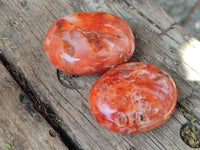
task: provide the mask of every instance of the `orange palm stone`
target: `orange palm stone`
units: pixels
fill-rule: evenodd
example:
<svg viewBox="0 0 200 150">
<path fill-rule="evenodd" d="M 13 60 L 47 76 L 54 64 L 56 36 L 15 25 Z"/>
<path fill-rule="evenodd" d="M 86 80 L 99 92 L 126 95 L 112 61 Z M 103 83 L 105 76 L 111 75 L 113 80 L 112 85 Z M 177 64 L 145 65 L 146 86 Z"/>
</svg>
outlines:
<svg viewBox="0 0 200 150">
<path fill-rule="evenodd" d="M 159 126 L 165 122 L 169 118 L 173 112 L 177 101 L 177 92 L 176 87 L 171 77 L 164 71 L 156 66 L 147 63 L 139 62 L 133 62 L 120 65 L 108 71 L 99 78 L 93 86 L 90 91 L 89 96 L 89 103 L 90 109 L 97 122 L 101 124 L 105 128 L 112 131 L 125 134 L 131 134 L 148 131 Z"/>
<path fill-rule="evenodd" d="M 128 61 L 131 57 L 134 51 L 135 47 L 135 42 L 133 34 L 130 28 L 127 23 L 120 18 L 114 15 L 108 13 L 102 12 L 78 12 L 64 17 L 59 19 L 53 23 L 49 29 L 45 39 L 45 50 L 48 57 L 53 65 L 57 68 L 67 73 L 76 75 L 87 74 L 97 74 L 102 73 L 117 65 Z"/>
</svg>

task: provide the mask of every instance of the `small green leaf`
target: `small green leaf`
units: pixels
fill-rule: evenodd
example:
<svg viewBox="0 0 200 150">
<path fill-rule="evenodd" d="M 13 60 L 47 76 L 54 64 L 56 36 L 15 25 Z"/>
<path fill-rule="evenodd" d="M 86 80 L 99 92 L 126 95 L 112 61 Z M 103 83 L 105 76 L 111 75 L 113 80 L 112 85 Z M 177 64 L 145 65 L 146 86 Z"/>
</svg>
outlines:
<svg viewBox="0 0 200 150">
<path fill-rule="evenodd" d="M 181 65 L 181 62 L 179 61 L 173 61 L 172 63 L 176 65 Z"/>
<path fill-rule="evenodd" d="M 185 45 L 183 44 L 179 45 L 184 48 L 185 48 Z"/>
<path fill-rule="evenodd" d="M 193 130 L 191 131 L 196 132 L 195 126 L 193 124 L 192 129 Z"/>
<path fill-rule="evenodd" d="M 196 120 L 197 119 L 193 116 L 192 115 L 191 123 L 194 123 Z"/>
<path fill-rule="evenodd" d="M 8 142 L 3 143 L 6 144 L 4 145 L 10 149 L 12 148 L 12 144 L 11 146 Z"/>
<path fill-rule="evenodd" d="M 144 132 L 146 136 L 148 136 L 150 135 L 146 132 Z"/>
<path fill-rule="evenodd" d="M 59 78 L 67 84 L 70 85 L 70 82 L 63 78 Z"/>
<path fill-rule="evenodd" d="M 0 40 L 7 40 L 9 38 L 5 37 L 0 37 Z"/>
<path fill-rule="evenodd" d="M 18 29 L 17 32 L 20 36 L 21 34 L 21 33 Z"/>
<path fill-rule="evenodd" d="M 138 10 L 136 9 L 132 9 L 137 13 L 138 13 Z"/>
<path fill-rule="evenodd" d="M 20 17 L 18 19 L 21 21 L 24 19 Z"/>
<path fill-rule="evenodd" d="M 61 123 L 59 122 L 63 121 L 59 118 L 56 118 L 57 122 Z"/>
<path fill-rule="evenodd" d="M 199 133 L 196 129 L 194 125 L 193 124 L 192 130 L 194 133 L 198 135 Z"/>
<path fill-rule="evenodd" d="M 178 108 L 179 111 L 182 112 L 184 111 L 183 108 Z"/>
<path fill-rule="evenodd" d="M 176 24 L 174 24 L 170 27 L 175 28 L 179 26 Z"/>
<path fill-rule="evenodd" d="M 154 135 L 155 134 L 151 131 L 148 131 L 152 134 L 150 135 Z"/>
<path fill-rule="evenodd" d="M 14 27 L 17 27 L 19 25 L 17 24 L 13 24 Z"/>
<path fill-rule="evenodd" d="M 11 24 L 13 27 L 17 27 L 19 24 L 20 23 L 16 22 L 12 21 Z"/>
<path fill-rule="evenodd" d="M 192 138 L 196 141 L 196 136 L 192 131 L 191 134 Z"/>
</svg>

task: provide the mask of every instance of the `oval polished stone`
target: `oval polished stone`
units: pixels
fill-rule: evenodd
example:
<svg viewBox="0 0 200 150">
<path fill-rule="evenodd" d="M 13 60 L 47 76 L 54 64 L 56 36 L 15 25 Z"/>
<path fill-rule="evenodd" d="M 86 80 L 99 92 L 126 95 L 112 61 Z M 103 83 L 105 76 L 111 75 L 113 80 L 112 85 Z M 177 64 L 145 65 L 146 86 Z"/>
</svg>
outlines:
<svg viewBox="0 0 200 150">
<path fill-rule="evenodd" d="M 173 112 L 177 101 L 177 92 L 176 87 L 171 77 L 164 71 L 158 67 L 151 64 L 140 62 L 133 62 L 120 65 L 108 71 L 98 79 L 92 87 L 89 94 L 89 103 L 90 109 L 97 122 L 101 124 L 105 128 L 112 131 L 125 134 L 130 134 L 148 131 L 159 126 L 165 122 L 169 118 Z"/>
<path fill-rule="evenodd" d="M 117 65 L 128 61 L 131 57 L 134 51 L 135 47 L 135 42 L 133 34 L 129 26 L 123 20 L 118 17 L 108 13 L 102 12 L 78 12 L 64 17 L 59 19 L 52 24 L 46 36 L 45 41 L 45 50 L 48 57 L 53 65 L 57 68 L 67 73 L 76 75 L 87 74 L 97 74 L 102 73 Z"/>
</svg>

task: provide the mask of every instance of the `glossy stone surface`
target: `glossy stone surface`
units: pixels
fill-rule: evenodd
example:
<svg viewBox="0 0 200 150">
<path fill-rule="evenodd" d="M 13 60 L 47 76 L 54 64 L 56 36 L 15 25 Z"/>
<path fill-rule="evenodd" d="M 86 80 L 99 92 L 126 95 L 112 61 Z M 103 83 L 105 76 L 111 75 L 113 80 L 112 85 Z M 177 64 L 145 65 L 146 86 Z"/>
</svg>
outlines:
<svg viewBox="0 0 200 150">
<path fill-rule="evenodd" d="M 90 109 L 97 122 L 101 124 L 105 128 L 112 131 L 125 134 L 130 134 L 148 131 L 159 126 L 165 122 L 169 118 L 173 112 L 177 101 L 177 92 L 176 87 L 171 77 L 168 76 L 165 71 L 151 64 L 140 62 L 133 62 L 120 65 L 108 71 L 98 79 L 91 89 L 89 95 L 89 103 Z"/>
<path fill-rule="evenodd" d="M 135 42 L 133 34 L 131 30 L 127 24 L 123 20 L 118 17 L 108 13 L 102 12 L 81 12 L 72 14 L 59 19 L 53 23 L 48 32 L 45 39 L 45 50 L 48 57 L 53 65 L 57 68 L 67 73 L 76 75 L 87 74 L 97 74 L 102 73 L 117 65 L 128 61 L 131 57 L 134 51 L 135 47 Z"/>
</svg>

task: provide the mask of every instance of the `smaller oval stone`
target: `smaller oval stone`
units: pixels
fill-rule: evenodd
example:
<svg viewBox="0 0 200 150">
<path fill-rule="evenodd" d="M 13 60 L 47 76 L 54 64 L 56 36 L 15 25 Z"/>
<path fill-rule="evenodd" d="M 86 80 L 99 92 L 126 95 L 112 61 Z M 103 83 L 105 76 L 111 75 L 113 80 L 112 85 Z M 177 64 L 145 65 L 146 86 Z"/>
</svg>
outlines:
<svg viewBox="0 0 200 150">
<path fill-rule="evenodd" d="M 173 113 L 177 100 L 177 92 L 176 87 L 172 79 L 165 71 L 154 65 L 142 62 L 132 62 L 130 63 L 123 64 L 118 67 L 113 68 L 108 71 L 98 79 L 92 87 L 89 94 L 89 103 L 90 109 L 95 119 L 105 128 L 111 131 L 126 134 L 131 134 L 148 131 L 157 127 L 164 123 L 171 115 Z"/>
</svg>

